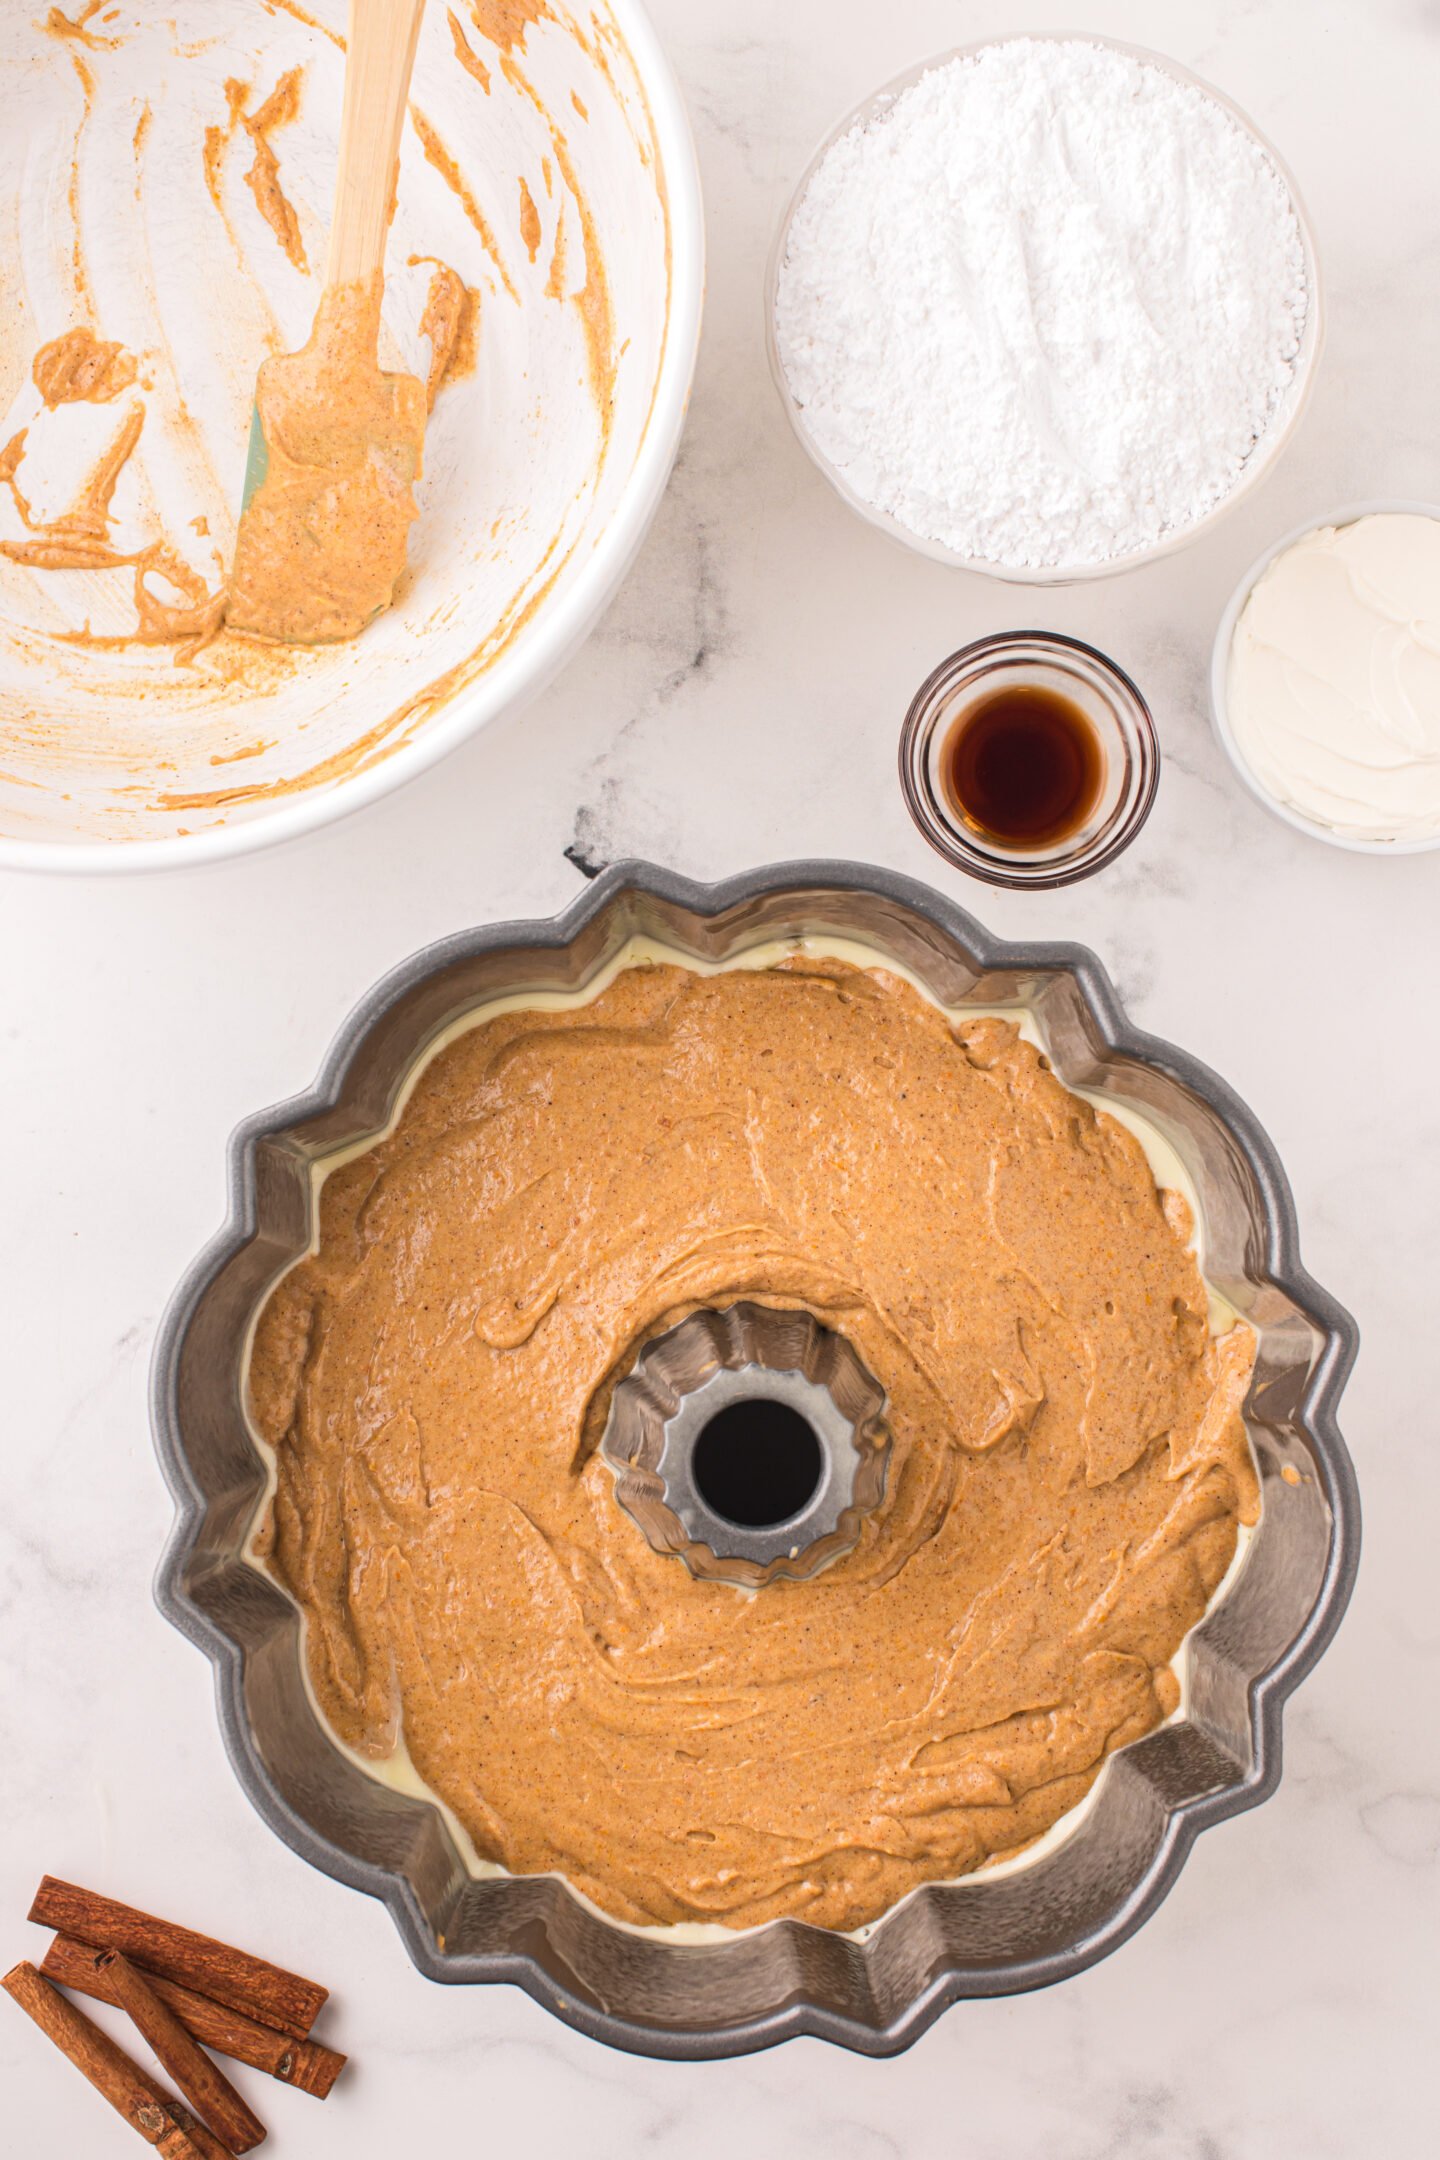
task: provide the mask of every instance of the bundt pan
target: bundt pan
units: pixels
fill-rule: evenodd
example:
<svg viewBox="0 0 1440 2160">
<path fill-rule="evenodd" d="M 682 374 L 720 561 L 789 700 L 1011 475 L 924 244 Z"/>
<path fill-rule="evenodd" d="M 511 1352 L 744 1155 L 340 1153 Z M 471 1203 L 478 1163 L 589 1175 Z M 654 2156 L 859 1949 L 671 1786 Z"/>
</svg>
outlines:
<svg viewBox="0 0 1440 2160">
<path fill-rule="evenodd" d="M 415 1965 L 436 1981 L 516 1983 L 578 2030 L 625 2049 L 678 2060 L 729 2056 L 809 2033 L 876 2056 L 903 2050 L 955 1999 L 1020 1992 L 1072 1976 L 1120 1945 L 1160 1905 L 1198 1832 L 1267 1798 L 1279 1780 L 1283 1702 L 1334 1634 L 1351 1590 L 1360 1533 L 1356 1485 L 1333 1411 L 1357 1344 L 1353 1321 L 1301 1268 L 1289 1187 L 1265 1133 L 1226 1086 L 1191 1057 L 1130 1027 L 1098 960 L 1079 946 L 1003 944 L 937 893 L 885 871 L 845 863 L 774 866 L 709 888 L 642 864 L 611 867 L 558 919 L 467 930 L 414 956 L 377 985 L 345 1024 L 312 1091 L 242 1124 L 230 1149 L 231 1220 L 180 1287 L 158 1338 L 153 1377 L 153 1419 L 178 1514 L 156 1585 L 161 1610 L 214 1661 L 223 1736 L 239 1778 L 261 1814 L 294 1849 L 332 1875 L 387 1902 Z M 298 1610 L 241 1552 L 267 1478 L 242 1410 L 242 1371 L 251 1320 L 269 1285 L 310 1239 L 312 1161 L 382 1126 L 410 1063 L 456 1017 L 498 993 L 581 986 L 636 933 L 709 959 L 805 931 L 845 936 L 906 965 L 943 1000 L 1030 1007 L 1064 1080 L 1134 1106 L 1176 1147 L 1201 1197 L 1211 1281 L 1256 1327 L 1260 1345 L 1247 1414 L 1266 1499 L 1259 1528 L 1230 1590 L 1192 1637 L 1185 1715 L 1115 1755 L 1073 1834 L 1012 1873 L 916 1891 L 860 1941 L 785 1919 L 721 1944 L 669 1941 L 610 1924 L 554 1877 L 476 1879 L 466 1869 L 437 1807 L 374 1782 L 332 1744 L 306 1696 Z"/>
</svg>

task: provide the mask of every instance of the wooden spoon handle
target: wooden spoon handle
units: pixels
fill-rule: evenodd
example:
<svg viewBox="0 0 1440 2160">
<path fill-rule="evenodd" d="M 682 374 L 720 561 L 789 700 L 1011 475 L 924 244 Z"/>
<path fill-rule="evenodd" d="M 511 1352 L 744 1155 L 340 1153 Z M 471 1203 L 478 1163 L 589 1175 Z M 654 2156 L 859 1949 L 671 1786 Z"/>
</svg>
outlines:
<svg viewBox="0 0 1440 2160">
<path fill-rule="evenodd" d="M 348 43 L 335 199 L 326 269 L 327 286 L 371 279 L 383 266 L 387 233 L 394 204 L 398 153 L 424 0 L 350 0 Z"/>
</svg>

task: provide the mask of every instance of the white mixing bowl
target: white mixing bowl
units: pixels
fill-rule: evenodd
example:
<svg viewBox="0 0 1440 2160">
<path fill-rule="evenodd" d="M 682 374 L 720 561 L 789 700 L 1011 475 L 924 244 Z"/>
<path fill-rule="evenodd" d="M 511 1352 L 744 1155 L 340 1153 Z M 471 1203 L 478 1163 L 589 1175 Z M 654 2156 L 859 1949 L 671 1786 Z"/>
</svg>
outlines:
<svg viewBox="0 0 1440 2160">
<path fill-rule="evenodd" d="M 388 255 L 383 362 L 427 375 L 432 347 L 419 328 L 438 261 L 474 291 L 474 365 L 454 368 L 436 394 L 407 572 L 393 608 L 352 644 L 295 652 L 223 635 L 197 652 L 137 642 L 132 570 L 37 567 L 35 529 L 59 521 L 139 406 L 142 432 L 113 492 L 108 545 L 132 554 L 162 536 L 214 588 L 233 543 L 256 367 L 265 354 L 303 343 L 318 293 L 340 112 L 345 0 L 175 0 L 162 11 L 132 0 L 95 10 L 10 8 L 0 22 L 0 76 L 9 123 L 0 135 L 0 461 L 24 430 L 13 486 L 0 483 L 0 863 L 50 869 L 150 868 L 217 858 L 292 836 L 357 808 L 433 763 L 497 713 L 535 692 L 577 647 L 617 587 L 663 491 L 679 439 L 699 335 L 704 233 L 694 152 L 680 95 L 638 0 L 462 0 L 426 11 Z M 81 325 L 135 357 L 136 379 L 107 401 L 45 404 L 30 372 L 38 348 Z M 290 251 L 262 211 L 267 154 L 299 225 Z M 295 70 L 293 118 L 264 105 Z"/>
</svg>

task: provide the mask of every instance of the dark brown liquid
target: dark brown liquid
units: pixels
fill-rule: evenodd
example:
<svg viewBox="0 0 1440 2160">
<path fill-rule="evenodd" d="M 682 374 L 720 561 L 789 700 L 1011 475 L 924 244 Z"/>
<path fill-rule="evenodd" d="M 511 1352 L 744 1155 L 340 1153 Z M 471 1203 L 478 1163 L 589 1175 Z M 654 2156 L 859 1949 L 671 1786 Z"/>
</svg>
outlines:
<svg viewBox="0 0 1440 2160">
<path fill-rule="evenodd" d="M 943 777 L 952 802 L 965 821 L 1004 845 L 1033 848 L 1054 845 L 1078 829 L 1094 808 L 1103 779 L 1103 755 L 1094 728 L 1079 706 L 1050 688 L 1023 685 L 997 691 L 960 714 L 941 753 Z"/>
</svg>

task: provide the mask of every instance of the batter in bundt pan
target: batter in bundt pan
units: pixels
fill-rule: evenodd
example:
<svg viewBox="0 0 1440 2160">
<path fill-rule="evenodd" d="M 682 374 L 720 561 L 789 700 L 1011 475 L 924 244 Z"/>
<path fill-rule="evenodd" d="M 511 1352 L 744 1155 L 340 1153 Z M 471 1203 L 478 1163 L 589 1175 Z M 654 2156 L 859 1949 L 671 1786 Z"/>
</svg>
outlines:
<svg viewBox="0 0 1440 2160">
<path fill-rule="evenodd" d="M 1010 1022 L 949 1019 L 899 977 L 801 953 L 783 965 L 702 975 L 672 964 L 626 967 L 588 1004 L 483 1018 L 425 1067 L 393 1133 L 325 1178 L 317 1250 L 283 1277 L 261 1315 L 250 1370 L 251 1415 L 277 1457 L 277 1487 L 260 1548 L 306 1613 L 309 1668 L 318 1703 L 343 1742 L 379 1758 L 399 1741 L 484 1854 L 515 1873 L 558 1871 L 606 1913 L 629 1922 L 752 1924 L 786 1914 L 842 1930 L 873 1921 L 920 1882 L 958 1877 L 1037 1838 L 1086 1795 L 1110 1752 L 1152 1729 L 1177 1706 L 1173 1659 L 1225 1574 L 1259 1494 L 1241 1414 L 1255 1347 L 1243 1323 L 1214 1336 L 1183 1200 L 1159 1193 L 1138 1140 L 1064 1087 Z M 847 1339 L 887 1394 L 888 1478 L 852 1549 L 818 1575 L 745 1593 L 653 1549 L 620 1504 L 600 1448 L 612 1392 L 646 1343 L 695 1310 L 744 1300 L 807 1311 Z"/>
</svg>

